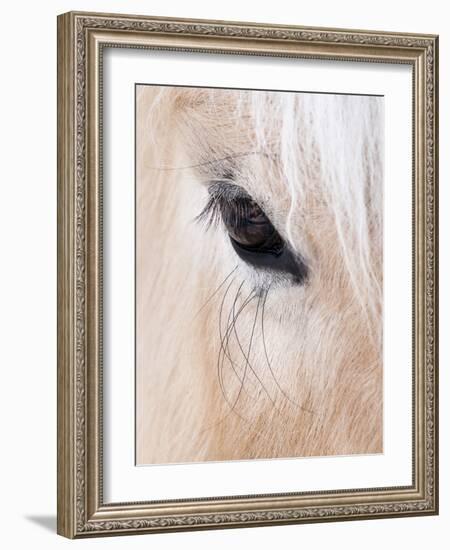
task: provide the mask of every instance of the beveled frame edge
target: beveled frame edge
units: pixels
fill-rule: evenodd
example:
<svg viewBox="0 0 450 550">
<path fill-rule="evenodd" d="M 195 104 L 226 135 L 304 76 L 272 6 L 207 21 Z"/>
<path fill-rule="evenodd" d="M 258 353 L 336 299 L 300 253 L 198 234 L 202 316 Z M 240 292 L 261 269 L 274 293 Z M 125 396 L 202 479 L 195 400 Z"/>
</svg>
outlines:
<svg viewBox="0 0 450 550">
<path fill-rule="evenodd" d="M 57 533 L 72 538 L 100 535 L 248 526 L 432 514 L 438 513 L 437 368 L 437 198 L 438 36 L 246 23 L 71 12 L 58 17 L 58 522 Z M 415 166 L 414 177 L 416 224 L 414 228 L 416 307 L 415 339 L 416 413 L 416 466 L 413 486 L 375 491 L 334 491 L 298 496 L 216 499 L 165 504 L 131 503 L 107 505 L 102 503 L 100 402 L 101 372 L 99 365 L 101 310 L 99 306 L 101 287 L 101 229 L 98 215 L 101 197 L 99 191 L 99 107 L 98 98 L 99 54 L 102 44 L 115 44 L 187 50 L 284 55 L 411 63 L 414 69 Z"/>
</svg>

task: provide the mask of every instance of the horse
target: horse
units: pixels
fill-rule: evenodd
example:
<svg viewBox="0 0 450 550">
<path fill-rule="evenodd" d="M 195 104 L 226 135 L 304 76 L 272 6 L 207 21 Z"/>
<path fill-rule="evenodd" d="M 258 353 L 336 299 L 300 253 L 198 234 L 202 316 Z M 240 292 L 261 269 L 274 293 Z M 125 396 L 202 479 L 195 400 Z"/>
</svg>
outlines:
<svg viewBox="0 0 450 550">
<path fill-rule="evenodd" d="M 136 459 L 138 464 L 159 464 L 383 453 L 383 109 L 382 97 L 324 93 L 139 85 L 136 91 Z"/>
</svg>

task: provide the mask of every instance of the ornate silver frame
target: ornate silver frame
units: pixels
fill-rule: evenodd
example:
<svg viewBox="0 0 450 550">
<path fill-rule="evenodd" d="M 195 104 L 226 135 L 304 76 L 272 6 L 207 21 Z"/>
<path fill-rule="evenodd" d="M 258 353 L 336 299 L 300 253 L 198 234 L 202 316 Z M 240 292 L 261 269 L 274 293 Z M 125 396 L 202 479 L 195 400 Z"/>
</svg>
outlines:
<svg viewBox="0 0 450 550">
<path fill-rule="evenodd" d="M 58 533 L 71 538 L 105 535 L 265 525 L 438 514 L 437 315 L 438 284 L 437 267 L 437 188 L 438 36 L 282 26 L 232 22 L 210 21 L 71 12 L 58 17 Z M 101 329 L 102 255 L 101 232 L 101 107 L 102 47 L 107 46 L 255 55 L 284 56 L 410 64 L 413 68 L 414 171 L 413 194 L 414 303 L 413 352 L 414 373 L 413 482 L 412 486 L 322 492 L 157 502 L 104 504 L 102 497 L 102 400 Z"/>
</svg>

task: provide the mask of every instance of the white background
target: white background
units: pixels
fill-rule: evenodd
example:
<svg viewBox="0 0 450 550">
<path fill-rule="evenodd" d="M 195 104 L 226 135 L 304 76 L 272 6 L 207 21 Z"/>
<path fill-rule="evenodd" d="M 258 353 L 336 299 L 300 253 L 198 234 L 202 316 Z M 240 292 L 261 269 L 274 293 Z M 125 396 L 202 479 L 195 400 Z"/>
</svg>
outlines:
<svg viewBox="0 0 450 550">
<path fill-rule="evenodd" d="M 2 421 L 0 467 L 2 546 L 6 548 L 60 548 L 68 545 L 155 548 L 261 548 L 288 547 L 348 549 L 394 548 L 399 545 L 409 548 L 447 548 L 450 531 L 449 433 L 450 401 L 446 393 L 449 387 L 449 338 L 441 338 L 441 516 L 437 517 L 322 524 L 161 535 L 70 542 L 54 535 L 56 505 L 56 148 L 56 14 L 75 9 L 281 23 L 436 33 L 441 34 L 441 157 L 441 282 L 441 335 L 449 329 L 449 315 L 450 245 L 449 186 L 449 164 L 445 154 L 450 146 L 449 128 L 444 122 L 450 119 L 450 83 L 446 66 L 450 49 L 450 32 L 444 3 L 436 1 L 395 3 L 383 0 L 373 3 L 350 1 L 293 2 L 289 0 L 250 2 L 231 0 L 226 2 L 157 0 L 147 3 L 135 1 L 49 1 L 38 3 L 18 1 L 2 6 L 2 32 L 0 36 L 2 57 L 0 119 L 2 159 L 0 163 L 1 176 L 0 229 L 2 254 L 0 296 L 2 374 L 0 404 Z"/>
</svg>

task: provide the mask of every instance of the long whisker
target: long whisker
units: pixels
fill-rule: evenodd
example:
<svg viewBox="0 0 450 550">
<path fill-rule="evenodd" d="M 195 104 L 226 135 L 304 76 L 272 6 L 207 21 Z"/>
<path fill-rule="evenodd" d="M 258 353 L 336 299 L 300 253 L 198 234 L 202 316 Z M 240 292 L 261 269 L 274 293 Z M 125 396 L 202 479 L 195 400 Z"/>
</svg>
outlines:
<svg viewBox="0 0 450 550">
<path fill-rule="evenodd" d="M 272 283 L 271 283 L 265 293 L 262 305 L 261 324 L 261 330 L 263 345 L 264 352 L 267 364 L 271 375 L 277 387 L 283 396 L 292 404 L 298 408 L 304 411 L 309 413 L 314 414 L 312 411 L 302 406 L 295 401 L 291 399 L 287 393 L 283 389 L 280 385 L 278 380 L 273 370 L 270 359 L 269 360 L 267 349 L 265 335 L 264 322 L 264 318 L 265 308 L 268 296 L 270 289 Z"/>
<path fill-rule="evenodd" d="M 194 319 L 204 308 L 216 295 L 232 274 L 237 270 L 238 266 L 236 265 L 235 267 L 225 278 L 214 291 L 208 298 L 196 313 L 194 316 Z"/>
<path fill-rule="evenodd" d="M 242 382 L 239 389 L 237 396 L 232 407 L 232 411 L 234 411 L 237 404 L 239 400 L 245 381 L 247 370 L 247 366 L 249 366 L 249 361 L 253 340 L 259 309 L 260 304 L 261 300 L 261 295 L 258 295 L 258 301 L 254 320 L 251 333 L 248 351 L 246 357 L 246 362 L 243 375 Z"/>
<path fill-rule="evenodd" d="M 231 314 L 235 312 L 235 307 L 237 296 L 236 296 L 228 318 L 228 323 L 226 332 L 221 342 L 221 352 L 223 352 L 220 360 L 220 354 L 219 357 L 220 364 L 219 371 L 220 375 L 223 387 L 224 387 L 223 380 L 223 372 L 225 357 L 229 360 L 231 366 L 239 382 L 242 383 L 242 379 L 237 370 L 237 363 L 232 358 L 229 349 L 229 341 L 233 326 L 239 316 L 245 308 L 256 295 L 253 290 L 241 305 L 237 313 L 230 322 Z M 244 282 L 240 285 L 239 292 Z M 229 401 L 227 401 L 229 405 L 231 405 Z"/>
<path fill-rule="evenodd" d="M 227 288 L 225 292 L 222 300 L 220 309 L 219 314 L 219 324 L 220 346 L 219 354 L 217 364 L 217 372 L 219 383 L 220 388 L 223 396 L 225 400 L 232 410 L 232 405 L 226 393 L 225 387 L 223 379 L 223 363 L 226 350 L 224 346 L 224 342 L 230 329 L 230 327 L 227 328 L 225 336 L 223 336 L 222 329 L 222 322 L 221 322 L 224 304 L 226 300 L 226 297 L 234 281 L 234 278 Z M 254 296 L 249 296 L 240 307 L 238 314 L 239 315 L 248 304 Z M 246 420 L 241 415 L 234 411 L 241 419 Z M 236 370 L 235 372 L 239 380 L 241 380 Z M 242 283 L 239 288 L 240 290 L 244 283 Z M 229 361 L 232 361 L 231 357 Z"/>
<path fill-rule="evenodd" d="M 235 306 L 239 296 L 241 292 L 242 287 L 246 281 L 243 281 L 239 287 L 234 299 L 232 307 L 230 309 L 227 321 L 227 328 L 224 336 L 221 342 L 223 352 L 221 369 L 223 370 L 223 366 L 226 357 L 228 359 L 238 380 L 241 381 L 237 368 L 237 364 L 232 358 L 229 349 L 229 339 L 233 322 L 232 315 L 235 310 Z M 247 298 L 241 306 L 239 311 L 241 311 L 248 303 Z"/>
<path fill-rule="evenodd" d="M 247 297 L 241 305 L 236 313 L 235 307 L 237 301 L 237 297 L 236 297 L 230 310 L 229 316 L 228 318 L 227 329 L 223 339 L 224 345 L 224 352 L 227 358 L 237 367 L 237 363 L 233 360 L 229 351 L 229 340 L 235 324 L 238 318 L 244 309 L 248 304 L 251 301 L 257 296 L 253 291 Z"/>
<path fill-rule="evenodd" d="M 220 346 L 219 355 L 217 365 L 217 372 L 219 384 L 222 393 L 225 400 L 229 403 L 228 397 L 226 394 L 222 378 L 220 364 L 220 360 L 223 348 L 222 325 L 222 315 L 225 301 L 228 293 L 234 281 L 234 278 L 227 287 L 222 298 L 221 305 L 219 311 L 219 324 Z"/>
<path fill-rule="evenodd" d="M 250 151 L 248 152 L 239 153 L 231 155 L 228 155 L 221 158 L 205 161 L 200 163 L 182 166 L 151 166 L 147 167 L 151 170 L 164 171 L 172 171 L 189 169 L 198 168 L 228 161 L 233 160 L 237 158 L 242 158 L 254 155 L 260 155 L 267 158 L 271 158 L 270 154 L 260 151 Z"/>
<path fill-rule="evenodd" d="M 231 414 L 235 414 L 242 420 L 246 423 L 250 424 L 249 420 L 248 420 L 235 410 L 227 397 L 224 392 L 223 382 L 219 373 L 219 382 L 221 385 L 221 389 L 227 403 L 230 407 L 229 412 L 216 422 L 205 428 L 198 433 L 202 433 L 215 427 L 219 425 L 225 421 Z M 245 308 L 256 296 L 253 290 L 240 307 L 236 315 L 236 319 L 242 312 Z M 218 364 L 219 366 L 223 347 L 221 343 L 221 348 L 219 354 Z M 261 434 L 263 436 L 262 432 L 256 432 Z M 223 342 L 222 336 L 220 341 Z M 222 307 L 224 301 L 222 299 Z M 232 327 L 229 327 L 230 332 Z"/>
<path fill-rule="evenodd" d="M 236 340 L 238 344 L 239 348 L 251 371 L 254 375 L 257 380 L 265 393 L 271 402 L 273 406 L 275 406 L 275 402 L 267 389 L 255 370 L 250 363 L 249 359 L 246 355 L 239 338 L 236 327 L 236 322 L 233 327 Z M 259 302 L 258 305 L 259 308 Z"/>
</svg>

